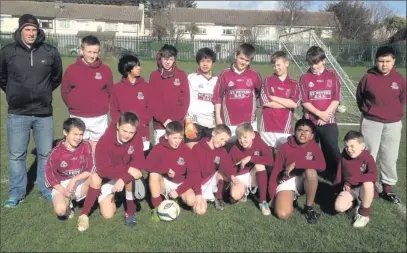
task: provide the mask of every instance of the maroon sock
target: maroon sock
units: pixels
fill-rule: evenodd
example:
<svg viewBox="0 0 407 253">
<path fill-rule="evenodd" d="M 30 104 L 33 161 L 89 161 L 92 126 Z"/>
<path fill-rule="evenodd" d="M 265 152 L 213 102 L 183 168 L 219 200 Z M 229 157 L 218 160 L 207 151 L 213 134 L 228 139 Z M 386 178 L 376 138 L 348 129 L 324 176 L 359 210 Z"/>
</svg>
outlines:
<svg viewBox="0 0 407 253">
<path fill-rule="evenodd" d="M 260 171 L 256 172 L 256 176 L 258 188 L 259 190 L 259 201 L 261 202 L 266 201 L 267 185 L 267 174 L 265 169 L 264 171 Z"/>
<path fill-rule="evenodd" d="M 153 208 L 157 208 L 160 204 L 162 200 L 161 201 L 161 196 L 154 198 L 153 196 L 152 199 L 152 205 L 155 207 Z"/>
<path fill-rule="evenodd" d="M 359 210 L 359 214 L 366 217 L 370 216 L 370 207 L 368 208 L 361 206 L 360 206 Z"/>
<path fill-rule="evenodd" d="M 216 198 L 218 199 L 222 199 L 223 194 L 223 190 L 224 180 L 222 180 L 222 179 L 217 182 L 217 187 Z"/>
<path fill-rule="evenodd" d="M 382 183 L 383 188 L 383 192 L 386 193 L 388 193 L 392 191 L 392 186 L 391 185 L 383 184 Z"/>
<path fill-rule="evenodd" d="M 99 195 L 100 191 L 100 189 L 96 189 L 89 186 L 88 192 L 87 192 L 83 207 L 82 212 L 81 210 L 81 215 L 86 214 L 84 215 L 88 215 L 90 212 L 95 202 Z"/>
<path fill-rule="evenodd" d="M 130 216 L 130 215 L 134 215 L 136 212 L 136 205 L 134 201 L 135 200 L 130 200 L 126 199 L 126 208 L 127 206 L 126 214 Z"/>
</svg>

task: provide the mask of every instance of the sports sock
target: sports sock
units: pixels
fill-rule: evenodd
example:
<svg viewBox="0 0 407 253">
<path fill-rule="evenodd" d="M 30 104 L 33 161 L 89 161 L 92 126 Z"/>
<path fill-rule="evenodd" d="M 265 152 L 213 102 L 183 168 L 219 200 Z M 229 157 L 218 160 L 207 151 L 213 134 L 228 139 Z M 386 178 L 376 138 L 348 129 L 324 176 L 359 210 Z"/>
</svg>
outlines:
<svg viewBox="0 0 407 253">
<path fill-rule="evenodd" d="M 126 191 L 125 195 L 126 201 L 126 214 L 129 215 L 134 215 L 136 211 L 136 205 L 134 201 L 133 193 L 131 192 Z"/>
<path fill-rule="evenodd" d="M 160 204 L 162 200 L 161 201 L 161 196 L 157 197 L 154 197 L 156 198 L 152 197 L 152 205 L 155 207 L 153 208 L 157 208 Z"/>
<path fill-rule="evenodd" d="M 224 179 L 223 181 L 222 179 L 218 181 L 217 184 L 217 189 L 216 196 L 214 196 L 218 199 L 222 199 L 223 193 Z"/>
<path fill-rule="evenodd" d="M 259 200 L 261 204 L 264 201 L 266 201 L 267 187 L 267 175 L 266 170 L 262 171 L 257 171 L 256 174 L 256 179 L 259 191 Z"/>
<path fill-rule="evenodd" d="M 370 207 L 368 208 L 361 206 L 360 207 L 358 211 L 359 214 L 363 216 L 367 216 L 366 217 L 370 216 Z"/>
<path fill-rule="evenodd" d="M 86 214 L 84 215 L 88 215 L 96 200 L 97 199 L 100 192 L 100 189 L 96 189 L 89 186 L 89 188 L 85 199 L 83 208 L 81 212 L 81 215 Z"/>
</svg>

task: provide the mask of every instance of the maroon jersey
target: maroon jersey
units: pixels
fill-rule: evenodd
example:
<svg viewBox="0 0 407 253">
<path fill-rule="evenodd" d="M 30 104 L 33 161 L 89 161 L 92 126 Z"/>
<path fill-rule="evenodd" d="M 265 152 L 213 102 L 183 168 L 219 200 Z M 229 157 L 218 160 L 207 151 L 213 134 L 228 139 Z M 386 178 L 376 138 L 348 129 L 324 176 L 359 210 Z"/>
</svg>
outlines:
<svg viewBox="0 0 407 253">
<path fill-rule="evenodd" d="M 111 114 L 112 118 L 112 122 L 117 122 L 121 114 L 128 111 L 133 112 L 137 114 L 139 118 L 139 125 L 137 129 L 137 134 L 142 137 L 143 141 L 150 141 L 149 124 L 152 118 L 152 116 L 149 108 L 150 92 L 150 87 L 148 83 L 144 81 L 145 80 L 141 77 L 137 78 L 135 83 L 131 83 L 127 78 L 122 78 L 120 82 L 114 85 L 114 97 L 112 100 Z"/>
<path fill-rule="evenodd" d="M 292 177 L 299 175 L 304 172 L 305 169 L 314 169 L 318 171 L 324 171 L 326 166 L 324 157 L 321 149 L 318 143 L 311 141 L 304 145 L 298 145 L 293 135 L 287 138 L 287 143 L 284 143 L 279 149 L 276 156 L 276 160 L 269 179 L 269 195 L 272 200 L 275 194 L 276 189 L 279 184 L 287 180 Z M 295 168 L 290 173 L 289 178 L 285 174 L 285 169 L 295 161 Z"/>
<path fill-rule="evenodd" d="M 261 138 L 257 131 L 255 133 L 255 137 L 253 140 L 252 147 L 245 149 L 241 146 L 237 140 L 235 144 L 230 151 L 230 155 L 235 166 L 231 172 L 229 172 L 229 175 L 239 175 L 244 174 L 248 172 L 253 168 L 255 164 L 260 164 L 268 166 L 272 166 L 274 162 L 273 155 L 271 149 L 267 145 Z M 246 165 L 243 169 L 240 169 L 240 165 L 235 165 L 237 163 L 247 156 L 251 156 L 251 160 Z"/>
<path fill-rule="evenodd" d="M 169 144 L 167 139 L 163 135 L 159 140 L 159 144 L 153 147 L 153 148 L 147 157 L 148 171 L 158 173 L 165 177 L 168 180 L 175 183 L 182 183 L 182 185 L 176 190 L 179 195 L 192 188 L 197 195 L 201 194 L 201 190 L 199 172 L 199 168 L 192 153 L 191 149 L 187 147 L 182 141 L 177 149 L 172 148 Z M 175 174 L 174 178 L 168 177 L 167 173 L 171 168 Z"/>
<path fill-rule="evenodd" d="M 65 180 L 70 179 L 86 171 L 92 173 L 95 171 L 94 161 L 90 144 L 86 142 L 81 143 L 76 149 L 72 151 L 68 150 L 64 144 L 64 141 L 60 141 L 56 146 L 51 152 L 47 160 L 45 171 L 45 182 L 46 186 L 51 188 Z"/>
<path fill-rule="evenodd" d="M 218 171 L 223 174 L 228 175 L 228 171 L 230 171 L 234 166 L 230 157 L 225 148 L 216 148 L 212 149 L 207 142 L 211 139 L 206 137 L 201 140 L 193 147 L 192 151 L 199 167 L 200 171 L 200 184 L 202 185 L 211 179 L 214 174 Z"/>
<path fill-rule="evenodd" d="M 163 78 L 160 71 L 158 70 L 153 71 L 150 76 L 149 82 L 151 86 L 151 99 L 152 103 L 150 103 L 154 122 L 154 129 L 165 129 L 164 125 L 165 121 L 169 119 L 173 121 L 177 121 L 183 124 L 190 102 L 190 96 L 189 85 L 186 73 L 175 66 L 175 73 L 167 78 Z"/>
<path fill-rule="evenodd" d="M 311 103 L 317 110 L 324 111 L 328 108 L 332 101 L 340 101 L 340 92 L 341 86 L 339 78 L 334 70 L 324 69 L 323 73 L 317 74 L 312 73 L 311 70 L 309 70 L 301 76 L 299 85 L 301 93 L 301 98 L 303 103 Z M 315 115 L 311 113 L 304 108 L 304 117 L 312 120 L 315 125 L 319 118 Z M 328 123 L 336 123 L 336 112 L 334 112 Z"/>
<path fill-rule="evenodd" d="M 232 64 L 232 66 L 228 69 L 224 69 L 218 78 L 214 91 L 212 101 L 215 104 L 221 104 L 221 116 L 224 123 L 229 126 L 236 126 L 243 122 L 248 122 L 253 123 L 256 119 L 256 101 L 261 89 L 261 76 L 253 69 L 248 67 L 240 74 L 236 73 Z"/>
<path fill-rule="evenodd" d="M 377 179 L 377 169 L 376 164 L 372 156 L 368 151 L 364 150 L 362 152 L 358 157 L 352 158 L 348 156 L 345 150 L 344 150 L 340 161 L 338 165 L 338 169 L 335 184 L 345 184 L 354 187 L 358 186 L 364 182 L 371 182 L 375 183 Z"/>
<path fill-rule="evenodd" d="M 110 98 L 113 92 L 113 75 L 111 69 L 99 59 L 94 63 L 90 65 L 86 64 L 82 59 L 82 57 L 78 57 L 76 63 L 69 65 L 64 74 L 61 86 L 61 95 L 70 113 L 76 116 L 85 117 L 97 117 L 108 113 L 109 111 Z"/>
<path fill-rule="evenodd" d="M 140 170 L 144 169 L 145 163 L 142 140 L 135 135 L 129 142 L 123 144 L 119 142 L 118 137 L 116 123 L 112 122 L 104 134 L 96 145 L 95 158 L 98 175 L 103 178 L 110 179 L 122 179 L 127 184 L 131 182 L 134 178 L 128 173 L 128 169 L 132 167 Z"/>
<path fill-rule="evenodd" d="M 369 69 L 367 73 L 361 80 L 357 88 L 356 96 L 359 109 L 365 118 L 375 121 L 385 123 L 393 123 L 401 120 L 404 114 L 406 102 L 406 80 L 393 68 L 389 75 L 384 76 L 375 68 Z"/>
<path fill-rule="evenodd" d="M 262 87 L 261 92 L 261 97 L 260 102 L 262 106 L 267 103 L 271 102 L 269 96 L 275 96 L 287 99 L 290 99 L 296 103 L 300 102 L 299 101 L 299 95 L 300 95 L 297 81 L 287 76 L 284 81 L 281 81 L 277 75 L 273 75 L 266 78 Z M 261 121 L 260 130 L 266 132 L 270 132 L 290 134 L 293 133 L 293 128 L 292 126 L 294 118 L 294 109 L 282 108 L 276 108 L 262 107 L 262 117 Z"/>
</svg>

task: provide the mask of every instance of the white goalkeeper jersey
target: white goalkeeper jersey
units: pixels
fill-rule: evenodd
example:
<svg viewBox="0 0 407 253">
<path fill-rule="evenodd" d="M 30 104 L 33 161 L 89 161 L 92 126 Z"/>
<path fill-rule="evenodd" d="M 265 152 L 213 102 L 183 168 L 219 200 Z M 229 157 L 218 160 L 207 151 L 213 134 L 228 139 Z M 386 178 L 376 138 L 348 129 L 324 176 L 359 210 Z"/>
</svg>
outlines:
<svg viewBox="0 0 407 253">
<path fill-rule="evenodd" d="M 188 116 L 192 117 L 193 122 L 205 127 L 211 128 L 215 127 L 215 109 L 212 100 L 213 93 L 218 77 L 212 76 L 209 80 L 197 71 L 197 73 L 188 74 L 188 78 L 190 90 L 190 103 L 188 111 Z"/>
</svg>

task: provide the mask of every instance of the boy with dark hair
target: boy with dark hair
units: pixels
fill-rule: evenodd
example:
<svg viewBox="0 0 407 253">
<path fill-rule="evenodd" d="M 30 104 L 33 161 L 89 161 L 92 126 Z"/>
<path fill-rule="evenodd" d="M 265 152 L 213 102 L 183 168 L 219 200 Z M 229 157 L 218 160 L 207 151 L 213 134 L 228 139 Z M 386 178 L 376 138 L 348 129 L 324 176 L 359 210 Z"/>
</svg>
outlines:
<svg viewBox="0 0 407 253">
<path fill-rule="evenodd" d="M 150 148 L 150 133 L 149 124 L 152 118 L 148 103 L 151 103 L 150 86 L 141 75 L 141 65 L 139 60 L 136 56 L 130 55 L 125 55 L 119 59 L 118 70 L 122 77 L 121 81 L 114 85 L 114 95 L 112 101 L 111 116 L 112 114 L 112 122 L 116 122 L 122 113 L 128 111 L 135 112 L 138 116 L 140 121 L 137 130 L 137 136 L 141 137 L 143 141 L 143 149 L 146 153 Z"/>
<path fill-rule="evenodd" d="M 214 106 L 212 102 L 213 93 L 218 77 L 212 75 L 212 67 L 216 60 L 216 54 L 211 48 L 200 48 L 196 55 L 196 60 L 199 66 L 195 73 L 188 74 L 188 78 L 190 93 L 190 102 L 187 115 L 185 129 L 185 141 L 188 147 L 192 148 L 195 144 L 203 138 L 212 136 L 212 131 L 215 126 Z"/>
<path fill-rule="evenodd" d="M 271 174 L 269 180 L 269 186 L 270 206 L 274 205 L 274 212 L 279 219 L 286 220 L 291 216 L 294 210 L 293 200 L 296 201 L 297 196 L 302 195 L 305 191 L 306 199 L 304 209 L 304 214 L 309 224 L 313 224 L 317 223 L 318 214 L 312 206 L 315 198 L 318 185 L 318 176 L 317 172 L 325 171 L 325 163 L 323 155 L 316 136 L 316 126 L 308 119 L 299 119 L 295 125 L 295 134 L 289 137 L 286 143 L 280 146 L 276 156 L 276 160 Z"/>
<path fill-rule="evenodd" d="M 177 121 L 183 124 L 186 116 L 190 101 L 190 94 L 187 76 L 185 72 L 177 67 L 176 61 L 178 50 L 172 45 L 165 44 L 159 51 L 156 56 L 158 69 L 153 71 L 150 75 L 149 82 L 151 86 L 151 99 L 155 103 L 151 103 L 151 107 L 153 119 L 153 125 L 155 132 L 155 145 L 157 145 L 161 136 L 165 135 L 165 129 L 168 123 L 172 121 Z"/>
<path fill-rule="evenodd" d="M 85 129 L 85 123 L 81 120 L 77 118 L 69 118 L 63 122 L 63 133 L 64 137 L 51 152 L 48 158 L 45 170 L 45 182 L 46 186 L 52 189 L 51 195 L 54 209 L 57 216 L 63 218 L 67 217 L 72 218 L 74 214 L 69 202 L 70 199 L 78 201 L 82 200 L 86 195 L 89 185 L 89 177 L 95 170 L 91 146 L 86 142 L 82 142 Z"/>
<path fill-rule="evenodd" d="M 358 107 L 362 114 L 361 125 L 361 131 L 365 138 L 366 146 L 368 150 L 375 160 L 379 158 L 378 164 L 381 169 L 380 178 L 380 183 L 383 189 L 381 196 L 385 199 L 393 203 L 397 204 L 401 203 L 399 196 L 395 193 L 393 187 L 397 182 L 397 164 L 402 126 L 402 119 L 405 113 L 406 97 L 406 80 L 396 70 L 394 66 L 395 62 L 395 54 L 393 48 L 386 46 L 381 46 L 376 53 L 376 66 L 368 70 L 359 83 L 356 93 Z"/>
<path fill-rule="evenodd" d="M 92 147 L 93 152 L 95 152 L 95 145 L 104 133 L 108 125 L 108 116 L 110 100 L 113 93 L 113 75 L 111 70 L 108 65 L 103 64 L 100 58 L 100 42 L 98 38 L 92 35 L 89 35 L 82 38 L 81 43 L 81 54 L 73 64 L 69 65 L 64 74 L 61 87 L 61 96 L 69 111 L 70 117 L 74 117 L 79 118 L 85 122 L 86 128 L 84 135 L 84 139 L 88 140 Z"/>
<path fill-rule="evenodd" d="M 234 167 L 231 158 L 224 147 L 231 135 L 229 127 L 223 124 L 217 124 L 213 130 L 211 137 L 206 137 L 202 139 L 193 147 L 192 151 L 199 167 L 200 173 L 199 177 L 203 198 L 201 202 L 197 202 L 195 206 L 196 213 L 201 215 L 205 213 L 207 208 L 206 201 L 214 201 L 215 208 L 218 210 L 222 210 L 225 208 L 225 204 L 222 198 L 223 198 L 224 181 L 229 181 L 226 177 L 228 171 Z"/>
<path fill-rule="evenodd" d="M 361 204 L 357 206 L 353 226 L 357 228 L 365 227 L 369 221 L 370 211 L 370 207 L 374 197 L 375 189 L 374 184 L 377 179 L 377 168 L 373 157 L 365 149 L 365 144 L 363 135 L 359 132 L 351 130 L 344 136 L 344 149 L 341 160 L 338 166 L 338 170 L 335 184 L 339 184 L 342 190 L 336 199 L 335 204 L 335 210 L 339 212 L 345 212 L 353 206 L 353 201 L 357 200 Z"/>
<path fill-rule="evenodd" d="M 184 131 L 183 125 L 177 121 L 173 121 L 167 124 L 164 136 L 160 137 L 159 144 L 155 145 L 147 157 L 147 161 L 149 174 L 149 184 L 152 200 L 153 209 L 152 212 L 152 219 L 155 221 L 160 221 L 157 212 L 157 208 L 160 204 L 162 200 L 161 195 L 175 199 L 180 197 L 185 204 L 191 207 L 195 207 L 196 201 L 202 201 L 202 195 L 199 180 L 199 169 L 193 156 L 191 149 L 187 147 L 183 141 Z"/>
<path fill-rule="evenodd" d="M 261 78 L 258 72 L 248 66 L 255 56 L 255 48 L 250 44 L 244 43 L 239 46 L 236 52 L 236 57 L 235 61 L 230 68 L 223 70 L 219 76 L 213 95 L 212 101 L 215 105 L 215 116 L 216 124 L 225 124 L 232 130 L 232 137 L 228 142 L 232 144 L 236 141 L 235 131 L 238 125 L 243 122 L 251 122 L 253 129 L 257 129 L 256 114 L 256 102 L 261 90 Z"/>
<path fill-rule="evenodd" d="M 143 144 L 140 138 L 135 138 L 139 120 L 136 114 L 132 112 L 124 112 L 119 118 L 117 122 L 112 122 L 98 143 L 95 154 L 95 159 L 97 171 L 90 176 L 90 184 L 83 207 L 81 214 L 78 219 L 78 230 L 82 232 L 89 228 L 89 220 L 88 216 L 97 198 L 102 216 L 107 219 L 113 217 L 116 210 L 116 205 L 114 199 L 115 193 L 119 193 L 125 189 L 125 224 L 129 226 L 136 226 L 135 214 L 137 209 L 134 200 L 134 196 L 132 184 L 133 179 L 140 179 L 142 175 L 141 171 L 145 164 L 143 149 Z"/>
<path fill-rule="evenodd" d="M 274 161 L 272 152 L 267 145 L 261 138 L 258 132 L 254 131 L 252 125 L 248 122 L 243 122 L 237 126 L 236 131 L 237 141 L 230 151 L 230 155 L 233 163 L 235 165 L 231 172 L 228 173 L 231 183 L 230 192 L 232 199 L 236 201 L 241 200 L 246 201 L 250 191 L 253 195 L 259 188 L 259 207 L 263 215 L 270 215 L 271 213 L 269 206 L 266 200 L 267 188 L 267 173 L 266 166 L 272 166 Z"/>
<path fill-rule="evenodd" d="M 339 78 L 334 70 L 325 69 L 326 57 L 323 49 L 317 46 L 313 46 L 306 52 L 306 58 L 310 68 L 306 73 L 301 76 L 299 87 L 300 87 L 304 118 L 309 119 L 317 126 L 317 131 L 327 167 L 324 173 L 326 178 L 332 182 L 335 178 L 335 173 L 337 168 L 337 164 L 340 159 L 340 153 L 338 145 L 338 138 L 339 134 L 338 127 L 336 123 L 336 112 L 340 99 L 340 92 L 341 86 Z"/>
<path fill-rule="evenodd" d="M 262 114 L 260 128 L 260 135 L 267 145 L 276 150 L 293 132 L 292 126 L 294 118 L 294 109 L 297 108 L 299 101 L 299 95 L 298 82 L 291 78 L 288 74 L 289 59 L 286 53 L 282 51 L 277 51 L 272 56 L 272 64 L 274 71 L 274 75 L 265 78 L 261 91 L 261 97 L 260 101 L 262 106 Z"/>
</svg>

